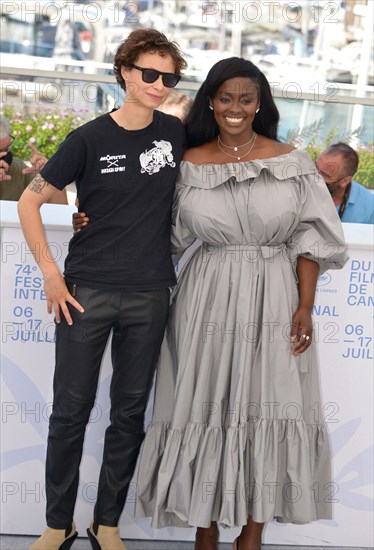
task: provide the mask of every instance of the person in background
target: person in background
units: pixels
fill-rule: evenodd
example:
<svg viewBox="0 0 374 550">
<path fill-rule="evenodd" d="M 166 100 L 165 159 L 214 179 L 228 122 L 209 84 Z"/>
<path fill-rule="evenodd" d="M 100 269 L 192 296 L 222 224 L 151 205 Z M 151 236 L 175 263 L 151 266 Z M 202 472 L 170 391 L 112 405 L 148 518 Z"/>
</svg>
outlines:
<svg viewBox="0 0 374 550">
<path fill-rule="evenodd" d="M 185 146 L 185 127 L 177 118 L 155 110 L 177 84 L 186 65 L 178 46 L 154 29 L 136 29 L 119 45 L 114 60 L 114 71 L 117 81 L 127 94 L 121 108 L 100 116 L 71 132 L 22 195 L 17 209 L 29 249 L 36 250 L 36 242 L 44 250 L 48 248 L 39 213 L 40 208 L 52 195 L 55 189 L 63 189 L 72 182 L 76 182 L 79 206 L 90 213 L 91 225 L 71 238 L 63 277 L 48 253 L 35 258 L 43 274 L 48 311 L 54 310 L 56 321 L 56 355 L 53 407 L 49 422 L 46 468 L 47 528 L 32 546 L 33 550 L 68 550 L 78 535 L 73 518 L 79 482 L 79 470 L 86 428 L 95 399 L 102 358 L 110 335 L 112 364 L 110 424 L 105 433 L 103 456 L 92 522 L 87 532 L 94 550 L 126 550 L 119 534 L 118 524 L 144 436 L 144 414 L 168 315 L 170 293 L 169 288 L 175 284 L 170 242 L 171 210 L 176 177 Z"/>
<path fill-rule="evenodd" d="M 325 181 L 342 222 L 353 223 L 374 224 L 374 194 L 362 185 L 352 179 L 357 170 L 359 162 L 359 158 L 357 152 L 351 147 L 344 143 L 340 142 L 331 145 L 320 154 L 317 160 L 316 165 L 319 173 Z"/>
<path fill-rule="evenodd" d="M 193 102 L 192 97 L 182 92 L 172 91 L 166 99 L 158 108 L 158 110 L 163 112 L 177 117 L 184 123 L 186 119 Z"/>
<path fill-rule="evenodd" d="M 29 145 L 32 152 L 30 160 L 31 166 L 27 166 L 25 162 L 19 158 L 13 156 L 11 148 L 15 138 L 10 133 L 10 127 L 8 122 L 3 117 L 0 121 L 0 200 L 17 201 L 38 172 L 46 163 L 48 159 L 39 153 L 36 147 L 30 143 Z M 61 191 L 56 189 L 48 202 L 56 204 L 68 204 L 66 190 Z"/>
</svg>

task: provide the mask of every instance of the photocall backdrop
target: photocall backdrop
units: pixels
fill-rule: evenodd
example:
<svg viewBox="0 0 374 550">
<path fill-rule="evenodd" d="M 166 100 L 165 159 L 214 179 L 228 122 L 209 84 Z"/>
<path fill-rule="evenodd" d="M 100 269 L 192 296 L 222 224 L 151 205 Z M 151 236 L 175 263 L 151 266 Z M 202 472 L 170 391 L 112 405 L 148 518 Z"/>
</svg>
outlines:
<svg viewBox="0 0 374 550">
<path fill-rule="evenodd" d="M 373 391 L 373 239 L 372 226 L 345 224 L 344 228 L 349 248 L 350 259 L 343 270 L 327 272 L 319 278 L 314 316 L 315 337 L 318 342 L 325 420 L 328 424 L 333 452 L 333 484 L 328 487 L 310 487 L 316 498 L 328 498 L 334 502 L 334 520 L 314 522 L 308 525 L 270 524 L 266 527 L 265 544 L 353 546 L 373 547 Z M 42 276 L 24 240 L 16 211 L 16 203 L 2 202 L 1 207 L 1 498 L 1 533 L 37 535 L 45 528 L 44 468 L 49 415 L 51 411 L 55 334 L 53 316 L 47 314 Z M 79 531 L 83 534 L 91 521 L 103 448 L 104 432 L 108 423 L 109 403 L 109 388 L 111 373 L 110 354 L 106 353 L 103 362 L 97 398 L 87 430 L 75 516 Z M 120 525 L 121 536 L 130 539 L 193 540 L 195 530 L 171 528 L 152 530 L 148 519 L 134 519 L 133 510 L 137 492 L 134 476 Z M 72 233 L 71 218 L 73 207 L 44 205 L 42 213 L 51 250 L 61 269 Z M 221 541 L 232 541 L 235 534 L 232 530 L 223 530 Z M 147 424 L 151 418 L 152 397 L 147 408 Z"/>
</svg>

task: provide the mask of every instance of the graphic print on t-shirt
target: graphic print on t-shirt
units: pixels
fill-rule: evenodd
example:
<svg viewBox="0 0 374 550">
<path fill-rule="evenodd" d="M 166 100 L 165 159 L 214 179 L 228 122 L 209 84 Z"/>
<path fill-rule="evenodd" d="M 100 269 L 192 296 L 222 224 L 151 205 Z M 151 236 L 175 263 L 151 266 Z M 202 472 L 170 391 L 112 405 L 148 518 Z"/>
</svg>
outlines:
<svg viewBox="0 0 374 550">
<path fill-rule="evenodd" d="M 161 168 L 166 167 L 164 166 L 168 165 L 173 168 L 176 166 L 172 153 L 172 146 L 170 142 L 163 140 L 158 141 L 156 140 L 152 142 L 155 146 L 155 147 L 142 153 L 139 158 L 141 166 L 141 174 L 146 172 L 150 175 L 159 172 Z"/>
<path fill-rule="evenodd" d="M 104 162 L 108 163 L 104 166 L 106 167 L 101 168 L 101 174 L 117 172 L 124 172 L 126 169 L 126 167 L 122 165 L 122 166 L 118 164 L 120 160 L 126 159 L 126 155 L 108 155 L 110 154 L 100 157 L 100 162 Z"/>
</svg>

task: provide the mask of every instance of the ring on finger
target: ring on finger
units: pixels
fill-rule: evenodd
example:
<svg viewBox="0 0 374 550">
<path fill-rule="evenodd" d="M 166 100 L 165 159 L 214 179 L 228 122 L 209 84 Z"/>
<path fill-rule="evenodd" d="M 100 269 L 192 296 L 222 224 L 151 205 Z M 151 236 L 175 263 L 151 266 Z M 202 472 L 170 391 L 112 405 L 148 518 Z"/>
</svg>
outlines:
<svg viewBox="0 0 374 550">
<path fill-rule="evenodd" d="M 308 342 L 310 340 L 310 336 L 307 336 L 305 337 Z"/>
</svg>

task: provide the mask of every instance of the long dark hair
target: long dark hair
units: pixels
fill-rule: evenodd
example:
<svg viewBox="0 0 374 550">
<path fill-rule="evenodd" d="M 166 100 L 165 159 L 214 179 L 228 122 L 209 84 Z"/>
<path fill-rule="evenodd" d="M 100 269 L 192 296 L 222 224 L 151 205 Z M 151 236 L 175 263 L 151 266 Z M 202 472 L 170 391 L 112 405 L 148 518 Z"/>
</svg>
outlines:
<svg viewBox="0 0 374 550">
<path fill-rule="evenodd" d="M 214 113 L 209 107 L 209 99 L 214 97 L 219 87 L 227 80 L 238 77 L 248 77 L 255 83 L 259 90 L 260 110 L 256 115 L 253 124 L 253 128 L 256 133 L 278 141 L 277 133 L 279 120 L 279 113 L 272 96 L 269 83 L 263 73 L 251 62 L 242 58 L 232 57 L 218 61 L 210 70 L 205 81 L 199 89 L 186 121 L 187 138 L 189 147 L 197 146 L 209 142 L 219 134 L 219 129 L 214 117 Z"/>
</svg>

